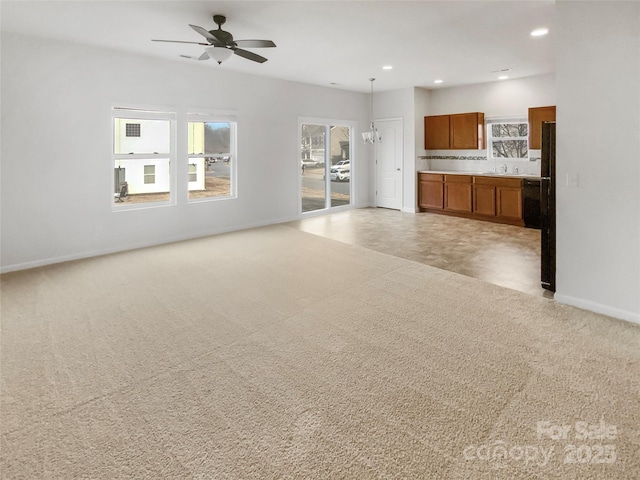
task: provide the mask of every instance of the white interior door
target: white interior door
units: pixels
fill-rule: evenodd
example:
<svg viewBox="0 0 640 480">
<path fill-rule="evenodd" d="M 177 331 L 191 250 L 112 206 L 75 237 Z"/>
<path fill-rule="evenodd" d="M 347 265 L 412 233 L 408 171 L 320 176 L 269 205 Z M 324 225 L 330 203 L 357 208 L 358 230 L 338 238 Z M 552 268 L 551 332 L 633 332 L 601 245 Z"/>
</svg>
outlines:
<svg viewBox="0 0 640 480">
<path fill-rule="evenodd" d="M 402 166 L 403 162 L 402 141 L 403 135 L 401 119 L 387 119 L 375 121 L 375 124 L 378 130 L 380 140 L 376 145 L 376 206 L 381 207 L 400 210 L 402 206 Z"/>
</svg>

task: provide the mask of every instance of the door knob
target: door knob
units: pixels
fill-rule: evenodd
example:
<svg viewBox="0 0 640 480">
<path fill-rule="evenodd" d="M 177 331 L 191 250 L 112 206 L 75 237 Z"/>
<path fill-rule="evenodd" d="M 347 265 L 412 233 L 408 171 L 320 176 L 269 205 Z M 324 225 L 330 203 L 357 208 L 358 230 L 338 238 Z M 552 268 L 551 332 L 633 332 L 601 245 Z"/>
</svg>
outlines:
<svg viewBox="0 0 640 480">
<path fill-rule="evenodd" d="M 401 169 L 399 168 L 396 169 L 397 171 L 401 171 Z"/>
</svg>

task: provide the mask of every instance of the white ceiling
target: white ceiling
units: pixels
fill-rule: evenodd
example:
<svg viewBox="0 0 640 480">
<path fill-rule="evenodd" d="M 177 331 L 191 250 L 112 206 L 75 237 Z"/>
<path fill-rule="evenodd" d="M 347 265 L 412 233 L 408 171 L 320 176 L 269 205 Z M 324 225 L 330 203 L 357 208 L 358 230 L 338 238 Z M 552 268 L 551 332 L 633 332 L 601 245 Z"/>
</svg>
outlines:
<svg viewBox="0 0 640 480">
<path fill-rule="evenodd" d="M 370 87 L 369 77 L 375 77 L 375 91 L 381 91 L 416 86 L 438 88 L 495 81 L 498 75 L 495 71 L 510 67 L 509 78 L 518 78 L 555 71 L 554 43 L 554 1 L 191 1 L 2 1 L 1 5 L 1 30 L 41 37 L 64 40 L 167 59 L 176 62 L 176 69 L 182 64 L 195 63 L 202 67 L 204 76 L 211 69 L 223 69 L 297 81 L 349 90 L 368 92 Z M 209 30 L 217 28 L 212 19 L 213 13 L 226 15 L 227 21 L 223 28 L 233 34 L 235 39 L 271 39 L 277 44 L 277 48 L 252 50 L 270 59 L 262 65 L 235 55 L 220 66 L 211 60 L 202 62 L 181 58 L 180 54 L 199 56 L 205 47 L 197 45 L 150 42 L 151 38 L 193 41 L 204 40 L 187 25 L 194 24 Z M 530 30 L 543 26 L 550 29 L 549 35 L 536 38 L 530 36 Z M 393 70 L 383 72 L 382 65 L 393 65 Z M 432 82 L 438 78 L 445 80 L 439 87 Z"/>
</svg>

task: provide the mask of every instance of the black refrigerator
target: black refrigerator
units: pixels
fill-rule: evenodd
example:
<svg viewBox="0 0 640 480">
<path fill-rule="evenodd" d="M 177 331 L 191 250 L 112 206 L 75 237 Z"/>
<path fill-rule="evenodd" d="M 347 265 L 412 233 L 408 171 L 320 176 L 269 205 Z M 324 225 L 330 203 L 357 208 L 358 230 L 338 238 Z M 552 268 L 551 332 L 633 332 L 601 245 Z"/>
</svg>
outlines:
<svg viewBox="0 0 640 480">
<path fill-rule="evenodd" d="M 540 222 L 541 232 L 541 284 L 542 288 L 555 292 L 556 254 L 556 193 L 555 172 L 556 168 L 555 143 L 556 126 L 555 122 L 543 122 L 542 127 L 540 206 L 541 212 Z"/>
</svg>

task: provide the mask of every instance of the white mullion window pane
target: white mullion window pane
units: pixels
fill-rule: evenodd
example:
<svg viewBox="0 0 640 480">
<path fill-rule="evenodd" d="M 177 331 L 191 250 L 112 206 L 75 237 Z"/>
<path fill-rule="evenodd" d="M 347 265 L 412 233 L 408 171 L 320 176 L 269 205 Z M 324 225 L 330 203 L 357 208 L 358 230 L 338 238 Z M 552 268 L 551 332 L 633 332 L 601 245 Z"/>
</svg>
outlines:
<svg viewBox="0 0 640 480">
<path fill-rule="evenodd" d="M 301 173 L 302 177 L 301 182 L 302 212 L 307 212 L 326 209 L 326 178 L 328 178 L 329 167 L 326 163 L 325 156 L 325 126 L 313 124 L 301 124 Z"/>
<path fill-rule="evenodd" d="M 113 122 L 114 203 L 120 207 L 129 204 L 164 202 L 170 200 L 171 190 L 171 159 L 174 155 L 173 136 L 173 122 L 170 114 L 162 112 L 150 112 L 115 108 Z"/>
<path fill-rule="evenodd" d="M 114 133 L 114 154 L 168 154 L 171 150 L 170 145 L 171 141 L 170 126 L 170 120 L 164 120 L 136 119 L 126 118 L 115 118 Z"/>
<path fill-rule="evenodd" d="M 495 159 L 528 159 L 528 125 L 526 122 L 514 121 L 512 122 L 498 122 L 489 124 L 489 138 L 491 157 Z"/>
<path fill-rule="evenodd" d="M 188 148 L 187 153 L 189 165 L 188 183 L 189 199 L 218 198 L 232 197 L 234 191 L 235 147 L 235 122 L 227 119 L 220 119 L 204 116 L 190 115 L 188 125 Z"/>
<path fill-rule="evenodd" d="M 330 171 L 331 207 L 341 206 L 350 204 L 351 189 L 350 188 L 351 169 L 350 164 L 350 150 L 351 128 L 347 126 L 330 126 L 330 133 L 331 167 Z"/>
<path fill-rule="evenodd" d="M 323 210 L 328 210 L 332 208 L 351 204 L 351 145 L 353 128 L 345 125 L 329 123 L 300 123 L 301 158 L 301 213 Z"/>
</svg>

